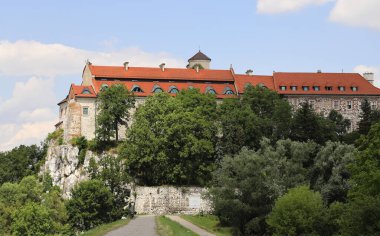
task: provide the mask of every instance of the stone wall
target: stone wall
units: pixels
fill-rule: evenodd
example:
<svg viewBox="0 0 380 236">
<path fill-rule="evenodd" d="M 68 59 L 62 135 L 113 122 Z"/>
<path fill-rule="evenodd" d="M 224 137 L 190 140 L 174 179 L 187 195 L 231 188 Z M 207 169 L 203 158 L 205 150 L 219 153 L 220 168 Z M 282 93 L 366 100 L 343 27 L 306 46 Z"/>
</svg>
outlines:
<svg viewBox="0 0 380 236">
<path fill-rule="evenodd" d="M 342 96 L 334 95 L 336 96 L 328 95 L 287 95 L 286 97 L 289 102 L 294 108 L 294 109 L 298 109 L 302 103 L 307 102 L 312 105 L 312 106 L 317 113 L 322 115 L 326 117 L 331 110 L 336 110 L 345 118 L 350 120 L 351 124 L 350 131 L 354 130 L 358 127 L 358 123 L 360 119 L 359 115 L 361 111 L 361 103 L 365 98 L 374 105 L 374 108 L 378 108 L 380 104 L 380 97 L 372 96 Z"/>
<path fill-rule="evenodd" d="M 96 105 L 95 103 L 96 99 L 92 98 L 77 98 L 76 100 L 79 105 L 80 105 L 81 109 L 81 135 L 85 136 L 88 140 L 94 139 L 95 138 L 96 120 Z M 84 107 L 88 108 L 88 113 L 87 115 L 83 114 L 83 108 L 86 108 Z"/>
<path fill-rule="evenodd" d="M 153 214 L 157 215 L 177 213 L 184 214 L 198 214 L 202 212 L 206 213 L 211 211 L 211 205 L 209 200 L 205 196 L 207 189 L 200 187 L 185 187 L 163 186 L 149 187 L 137 186 L 131 194 L 132 199 L 135 203 L 135 211 L 139 214 Z"/>
</svg>

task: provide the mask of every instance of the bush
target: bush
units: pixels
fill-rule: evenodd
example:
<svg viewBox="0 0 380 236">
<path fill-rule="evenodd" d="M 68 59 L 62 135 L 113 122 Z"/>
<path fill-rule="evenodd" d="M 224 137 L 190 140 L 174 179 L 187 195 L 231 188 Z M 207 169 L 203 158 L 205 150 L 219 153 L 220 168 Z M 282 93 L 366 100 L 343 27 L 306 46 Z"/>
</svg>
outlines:
<svg viewBox="0 0 380 236">
<path fill-rule="evenodd" d="M 321 219 L 324 210 L 322 198 L 320 194 L 312 191 L 306 186 L 301 186 L 289 190 L 289 192 L 282 197 L 278 198 L 272 211 L 268 217 L 267 220 L 268 225 L 273 229 L 274 233 L 273 235 L 318 235 L 315 229 Z"/>
<path fill-rule="evenodd" d="M 62 145 L 63 143 L 63 131 L 64 133 L 63 129 L 58 129 L 53 132 L 48 134 L 48 136 L 46 140 L 48 141 L 46 142 L 53 141 L 57 141 L 58 145 Z"/>
<path fill-rule="evenodd" d="M 16 235 L 32 235 L 39 236 L 48 235 L 53 233 L 53 227 L 50 226 L 54 223 L 50 217 L 48 209 L 45 206 L 36 204 L 36 203 L 31 202 L 16 211 L 14 218 L 14 223 L 12 224 L 13 234 Z"/>
<path fill-rule="evenodd" d="M 87 230 L 103 223 L 111 222 L 113 220 L 111 214 L 113 207 L 113 195 L 109 189 L 105 185 L 102 181 L 98 180 L 90 180 L 79 183 L 72 191 L 72 198 L 67 202 L 66 206 L 68 213 L 70 223 L 75 229 L 80 230 Z"/>
</svg>

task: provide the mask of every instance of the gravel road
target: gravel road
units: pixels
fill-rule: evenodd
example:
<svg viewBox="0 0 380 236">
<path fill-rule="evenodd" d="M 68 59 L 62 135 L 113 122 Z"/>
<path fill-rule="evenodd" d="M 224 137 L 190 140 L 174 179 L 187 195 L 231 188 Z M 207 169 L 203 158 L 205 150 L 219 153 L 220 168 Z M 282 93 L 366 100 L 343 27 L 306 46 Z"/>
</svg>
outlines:
<svg viewBox="0 0 380 236">
<path fill-rule="evenodd" d="M 110 232 L 105 235 L 107 236 L 157 236 L 156 232 L 156 228 L 155 217 L 153 216 L 148 216 L 143 215 L 145 216 L 138 216 L 129 222 L 127 225 Z"/>
</svg>

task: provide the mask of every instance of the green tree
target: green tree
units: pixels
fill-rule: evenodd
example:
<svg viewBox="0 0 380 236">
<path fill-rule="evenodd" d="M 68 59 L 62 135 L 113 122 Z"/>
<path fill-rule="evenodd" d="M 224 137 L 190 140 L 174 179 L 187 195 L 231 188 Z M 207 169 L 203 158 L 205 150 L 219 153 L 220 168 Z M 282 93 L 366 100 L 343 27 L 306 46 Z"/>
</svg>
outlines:
<svg viewBox="0 0 380 236">
<path fill-rule="evenodd" d="M 350 120 L 343 118 L 343 117 L 340 113 L 335 110 L 331 110 L 327 118 L 332 122 L 335 124 L 335 132 L 341 142 L 343 138 L 346 135 L 348 130 L 350 126 Z"/>
<path fill-rule="evenodd" d="M 358 124 L 358 132 L 361 134 L 366 135 L 369 131 L 371 127 L 372 123 L 372 111 L 370 103 L 367 99 L 363 99 L 365 100 L 361 103 L 361 109 L 360 120 Z"/>
<path fill-rule="evenodd" d="M 118 142 L 119 134 L 119 125 L 126 125 L 129 118 L 129 110 L 134 107 L 135 101 L 133 94 L 125 87 L 119 83 L 101 91 L 98 96 L 97 101 L 97 105 L 99 109 L 99 112 L 96 119 L 97 123 L 96 131 L 97 139 L 101 141 L 105 141 L 109 142 L 113 137 Z"/>
<path fill-rule="evenodd" d="M 204 184 L 210 177 L 210 172 L 215 168 L 217 127 L 215 122 L 216 116 L 216 101 L 214 96 L 209 94 L 201 94 L 197 89 L 182 90 L 176 97 L 172 97 L 165 93 L 160 93 L 148 98 L 143 106 L 139 107 L 134 117 L 135 121 L 127 132 L 127 138 L 121 151 L 121 155 L 125 158 L 128 171 L 139 183 L 149 185 L 172 184 Z"/>
<path fill-rule="evenodd" d="M 40 162 L 42 161 L 46 153 L 46 148 L 43 144 L 42 146 L 33 145 L 29 146 L 21 145 L 7 152 L 0 152 L 0 184 L 7 182 L 16 182 L 20 181 L 23 177 L 34 174 L 37 174 L 39 171 Z"/>
<path fill-rule="evenodd" d="M 291 131 L 291 136 L 292 140 L 304 142 L 311 140 L 316 142 L 319 144 L 324 144 L 327 140 L 336 141 L 337 139 L 336 128 L 333 122 L 328 119 L 326 119 L 315 113 L 309 103 L 306 102 L 301 105 L 303 106 L 295 112 L 292 124 Z"/>
<path fill-rule="evenodd" d="M 88 171 L 92 179 L 96 179 L 100 180 L 105 183 L 105 185 L 109 187 L 114 196 L 113 200 L 113 204 L 111 214 L 112 219 L 119 219 L 123 216 L 126 216 L 128 212 L 124 208 L 127 204 L 128 199 L 130 194 L 130 191 L 127 184 L 131 182 L 131 178 L 130 177 L 125 170 L 124 160 L 118 156 L 114 156 L 106 155 L 101 158 L 98 163 L 95 163 L 93 159 L 92 160 Z"/>
<path fill-rule="evenodd" d="M 71 193 L 73 197 L 67 202 L 66 206 L 68 213 L 69 222 L 75 229 L 80 230 L 87 230 L 103 223 L 106 223 L 112 221 L 111 213 L 113 205 L 113 195 L 109 189 L 102 181 L 98 180 L 90 180 L 88 181 L 84 181 L 75 186 Z"/>
<path fill-rule="evenodd" d="M 279 140 L 273 147 L 267 138 L 261 142 L 260 148 L 256 151 L 244 149 L 236 156 L 225 156 L 222 160 L 218 169 L 213 174 L 212 188 L 210 190 L 210 196 L 212 200 L 215 213 L 220 219 L 222 223 L 232 225 L 240 234 L 251 235 L 263 235 L 267 233 L 267 226 L 265 222 L 265 218 L 270 211 L 275 200 L 279 196 L 285 193 L 287 189 L 300 184 L 306 184 L 308 181 L 307 176 L 308 170 L 306 167 L 315 154 L 317 147 L 315 143 L 305 143 L 293 142 L 289 140 Z"/>
<path fill-rule="evenodd" d="M 315 225 L 317 225 L 321 218 L 324 210 L 321 195 L 317 192 L 310 191 L 307 186 L 301 186 L 289 190 L 289 192 L 283 196 L 277 199 L 273 209 L 266 221 L 273 231 L 273 235 L 287 235 L 291 236 L 302 235 L 318 235 L 315 229 Z"/>
<path fill-rule="evenodd" d="M 347 194 L 350 187 L 349 181 L 350 175 L 348 168 L 348 165 L 353 162 L 356 150 L 353 146 L 343 144 L 336 142 L 327 142 L 319 151 L 315 158 L 314 164 L 311 169 L 311 177 L 310 184 L 312 189 L 321 192 L 323 199 L 326 204 L 329 204 L 335 201 L 346 202 L 347 200 Z"/>
<path fill-rule="evenodd" d="M 260 140 L 264 137 L 271 139 L 273 143 L 280 139 L 284 139 L 289 138 L 291 118 L 292 117 L 291 108 L 288 102 L 280 97 L 277 93 L 261 86 L 248 86 L 245 90 L 245 92 L 241 99 L 225 99 L 219 108 L 219 120 L 221 125 L 222 135 L 220 139 L 220 146 L 223 154 L 235 154 L 239 152 L 242 147 L 254 148 L 257 149 L 260 145 Z"/>
<path fill-rule="evenodd" d="M 54 231 L 52 225 L 54 224 L 53 219 L 50 218 L 49 211 L 45 206 L 30 202 L 25 205 L 15 212 L 14 218 L 14 222 L 12 225 L 12 230 L 14 235 L 18 235 L 22 236 L 26 235 L 30 236 L 34 236 L 53 235 Z"/>
</svg>

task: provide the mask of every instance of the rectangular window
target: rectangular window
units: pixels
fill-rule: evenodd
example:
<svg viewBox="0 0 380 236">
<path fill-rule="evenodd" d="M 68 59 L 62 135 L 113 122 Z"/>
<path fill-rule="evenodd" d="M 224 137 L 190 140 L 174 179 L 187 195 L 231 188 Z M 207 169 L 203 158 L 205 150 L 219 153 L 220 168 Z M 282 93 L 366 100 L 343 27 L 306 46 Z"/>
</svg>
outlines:
<svg viewBox="0 0 380 236">
<path fill-rule="evenodd" d="M 309 90 L 309 86 L 302 86 L 303 90 L 304 91 L 308 91 Z"/>
<path fill-rule="evenodd" d="M 339 91 L 345 91 L 345 87 L 343 86 L 338 86 Z"/>
<path fill-rule="evenodd" d="M 339 108 L 339 101 L 333 101 L 333 108 L 336 110 L 340 109 Z"/>
<path fill-rule="evenodd" d="M 332 91 L 333 90 L 332 86 L 327 86 L 324 88 L 328 91 Z"/>
<path fill-rule="evenodd" d="M 86 116 L 89 114 L 89 108 L 87 107 L 83 107 L 83 115 Z"/>
<path fill-rule="evenodd" d="M 297 90 L 297 86 L 292 86 L 290 87 L 292 91 L 296 91 Z"/>
<path fill-rule="evenodd" d="M 370 104 L 372 110 L 376 110 L 377 108 L 377 102 L 375 101 L 371 101 Z"/>
<path fill-rule="evenodd" d="M 320 86 L 313 86 L 314 91 L 320 91 Z"/>
<path fill-rule="evenodd" d="M 358 87 L 353 86 L 352 88 L 351 86 L 352 91 L 355 91 L 353 92 L 358 91 Z"/>
<path fill-rule="evenodd" d="M 348 110 L 352 109 L 352 102 L 351 101 L 347 101 L 347 109 L 350 109 Z"/>
<path fill-rule="evenodd" d="M 280 86 L 280 90 L 285 91 L 286 90 L 286 86 Z"/>
</svg>

